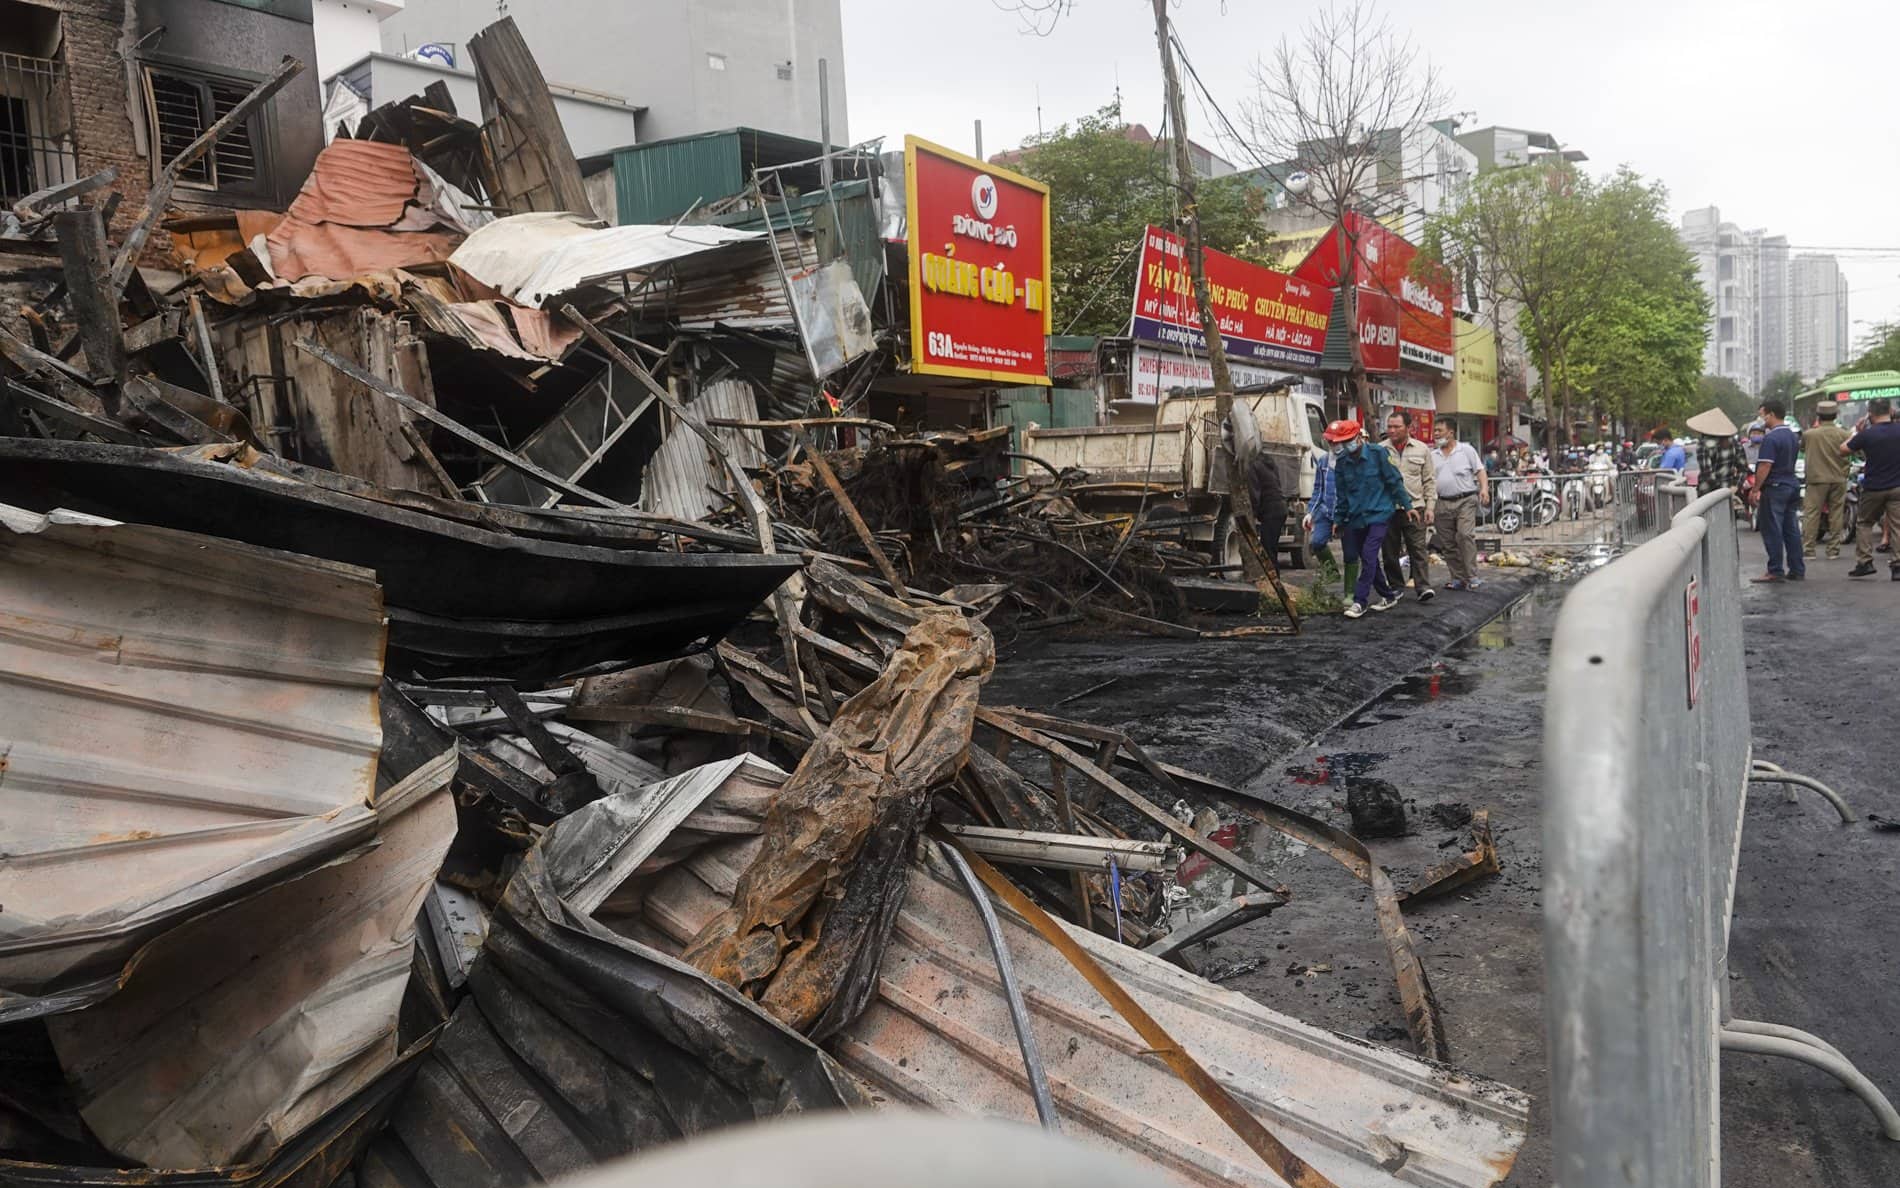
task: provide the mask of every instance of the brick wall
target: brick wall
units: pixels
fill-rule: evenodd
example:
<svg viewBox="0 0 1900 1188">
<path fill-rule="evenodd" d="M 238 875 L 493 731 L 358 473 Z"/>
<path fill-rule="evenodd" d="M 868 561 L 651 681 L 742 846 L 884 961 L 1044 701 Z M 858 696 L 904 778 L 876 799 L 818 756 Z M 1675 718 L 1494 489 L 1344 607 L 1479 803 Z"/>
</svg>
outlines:
<svg viewBox="0 0 1900 1188">
<path fill-rule="evenodd" d="M 119 171 L 115 187 L 124 195 L 108 234 L 115 240 L 138 218 L 149 191 L 151 171 L 149 161 L 138 153 L 128 98 L 127 73 L 120 55 L 126 0 L 25 0 L 29 4 L 61 13 L 62 40 L 73 118 L 79 176 L 86 176 L 112 165 Z"/>
</svg>

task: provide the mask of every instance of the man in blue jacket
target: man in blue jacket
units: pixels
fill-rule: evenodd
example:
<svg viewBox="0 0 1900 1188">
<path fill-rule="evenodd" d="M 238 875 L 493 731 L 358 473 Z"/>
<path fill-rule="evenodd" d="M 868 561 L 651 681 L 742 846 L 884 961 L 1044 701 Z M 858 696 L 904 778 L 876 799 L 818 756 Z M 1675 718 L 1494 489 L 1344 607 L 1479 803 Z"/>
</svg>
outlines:
<svg viewBox="0 0 1900 1188">
<path fill-rule="evenodd" d="M 1390 519 L 1400 510 L 1411 510 L 1412 503 L 1401 476 L 1383 446 L 1366 441 L 1358 421 L 1341 420 L 1329 425 L 1324 435 L 1334 454 L 1334 523 L 1341 534 L 1345 558 L 1361 562 L 1352 604 L 1344 611 L 1347 618 L 1358 619 L 1369 610 L 1384 611 L 1397 604 L 1397 597 L 1380 568 L 1381 551 Z"/>
</svg>

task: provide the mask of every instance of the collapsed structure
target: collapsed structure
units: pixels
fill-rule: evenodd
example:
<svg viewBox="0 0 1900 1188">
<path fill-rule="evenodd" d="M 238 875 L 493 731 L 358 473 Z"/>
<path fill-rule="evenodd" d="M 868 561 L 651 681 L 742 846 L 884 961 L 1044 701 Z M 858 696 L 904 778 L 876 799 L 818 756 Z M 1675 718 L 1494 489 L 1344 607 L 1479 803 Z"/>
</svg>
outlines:
<svg viewBox="0 0 1900 1188">
<path fill-rule="evenodd" d="M 876 232 L 884 175 L 868 151 L 756 169 L 750 187 L 675 225 L 601 225 L 532 57 L 507 19 L 472 43 L 483 99 L 478 123 L 436 90 L 374 111 L 321 152 L 287 210 L 175 211 L 175 184 L 301 70 L 290 59 L 170 158 L 115 244 L 105 172 L 24 197 L 6 247 L 52 261 L 0 331 L 0 671 L 8 859 L 0 871 L 0 1177 L 23 1184 L 152 1182 L 405 1185 L 524 1184 L 730 1124 L 794 1112 L 910 1105 L 1070 1125 L 1181 1182 L 1495 1184 L 1525 1135 L 1526 1098 L 1455 1070 L 1400 905 L 1497 868 L 1481 819 L 1470 852 L 1406 893 L 1340 828 L 1157 760 L 1124 734 L 982 702 L 1000 631 L 1092 619 L 1190 635 L 1187 578 L 1211 569 L 1170 524 L 1079 511 L 1076 474 L 1017 475 L 1003 431 L 902 423 L 906 320 L 888 275 L 905 257 Z M 1331 856 L 1370 889 L 1418 1056 L 1332 1036 L 1214 987 L 1192 972 L 1194 946 L 1287 902 L 1288 890 L 1167 804 L 1217 800 Z M 1196 913 L 1167 892 L 1187 852 L 1233 877 L 1228 903 Z"/>
</svg>

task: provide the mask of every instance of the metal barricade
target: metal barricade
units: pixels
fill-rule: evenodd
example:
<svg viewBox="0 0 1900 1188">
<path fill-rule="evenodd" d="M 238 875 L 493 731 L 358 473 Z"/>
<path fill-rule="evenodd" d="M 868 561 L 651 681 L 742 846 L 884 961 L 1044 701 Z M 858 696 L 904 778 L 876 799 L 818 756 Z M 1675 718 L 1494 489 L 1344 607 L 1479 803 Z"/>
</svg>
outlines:
<svg viewBox="0 0 1900 1188">
<path fill-rule="evenodd" d="M 1681 492 L 1670 491 L 1681 475 L 1673 470 L 1612 471 L 1525 476 L 1500 476 L 1489 525 L 1499 533 L 1501 547 L 1613 552 L 1631 547 L 1660 533 L 1686 502 Z"/>
<path fill-rule="evenodd" d="M 1545 950 L 1556 1181 L 1568 1188 L 1719 1188 L 1719 1052 L 1724 1047 L 1763 1052 L 1762 1035 L 1780 1036 L 1788 1054 L 1828 1068 L 1863 1096 L 1892 1137 L 1900 1138 L 1900 1115 L 1838 1053 L 1792 1029 L 1727 1020 L 1727 941 L 1751 763 L 1750 720 L 1743 648 L 1738 535 L 1727 490 L 1687 502 L 1660 534 L 1587 578 L 1566 598 L 1556 629 L 1549 666 L 1544 744 Z M 1678 484 L 1662 484 L 1653 493 L 1669 501 L 1687 501 L 1693 493 Z"/>
</svg>

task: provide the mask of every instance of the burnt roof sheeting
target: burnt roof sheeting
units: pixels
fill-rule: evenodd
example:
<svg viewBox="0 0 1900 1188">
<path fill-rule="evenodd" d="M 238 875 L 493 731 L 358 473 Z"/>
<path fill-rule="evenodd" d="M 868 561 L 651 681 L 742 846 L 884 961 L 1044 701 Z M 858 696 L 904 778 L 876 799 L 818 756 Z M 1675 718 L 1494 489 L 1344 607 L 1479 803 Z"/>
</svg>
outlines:
<svg viewBox="0 0 1900 1188">
<path fill-rule="evenodd" d="M 706 1131 L 783 1114 L 842 1108 L 856 1100 L 836 1062 L 734 989 L 672 958 L 610 931 L 594 920 L 591 908 L 697 804 L 727 783 L 783 776 L 767 765 L 741 758 L 683 774 L 663 784 L 596 802 L 559 821 L 524 859 L 502 899 L 469 989 L 405 1098 L 358 1170 L 361 1188 L 505 1188 L 559 1177 L 605 1160 Z"/>
<path fill-rule="evenodd" d="M 530 213 L 496 220 L 472 233 L 449 257 L 451 263 L 502 295 L 536 309 L 554 297 L 591 284 L 655 270 L 662 265 L 717 252 L 721 260 L 750 261 L 765 250 L 762 233 L 705 225 L 643 225 L 604 227 L 596 220 L 569 213 Z"/>
<path fill-rule="evenodd" d="M 1077 941 L 1237 1099 L 1340 1188 L 1395 1188 L 1401 1184 L 1490 1186 L 1505 1178 L 1528 1130 L 1529 1097 L 1506 1086 L 1391 1049 L 1314 1028 L 1112 940 L 1065 925 Z M 934 854 L 912 869 L 905 900 L 880 967 L 877 995 L 863 1014 L 832 1041 L 832 1050 L 884 1103 L 1010 1118 L 1033 1126 L 1035 1113 L 991 951 L 975 907 Z M 1280 1188 L 1281 1182 L 1100 998 L 1075 969 L 1020 918 L 998 906 L 1008 950 L 1028 1003 L 1064 1130 L 1146 1162 L 1164 1182 Z M 763 839 L 745 838 L 704 846 L 637 889 L 642 914 L 614 924 L 672 952 L 690 940 L 727 905 Z"/>
<path fill-rule="evenodd" d="M 416 920 L 456 830 L 456 807 L 447 789 L 458 762 L 453 747 L 377 797 L 375 845 L 171 930 L 142 949 L 123 988 L 98 1005 L 48 1019 L 48 1029 L 90 1129 L 112 1150 L 156 1168 L 215 1167 L 267 1157 L 375 1080 L 398 1060 L 398 1020 L 411 969 Z"/>
<path fill-rule="evenodd" d="M 599 661 L 646 663 L 676 657 L 725 634 L 798 568 L 798 558 L 780 555 L 660 552 L 569 544 L 495 532 L 456 520 L 242 468 L 159 451 L 52 440 L 0 439 L 0 499 L 40 510 L 62 506 L 341 561 L 375 571 L 390 609 L 390 669 L 427 676 L 462 675 L 549 679 Z"/>
<path fill-rule="evenodd" d="M 180 921 L 320 863 L 373 837 L 372 791 L 381 734 L 376 702 L 384 638 L 382 601 L 371 572 L 177 531 L 0 508 L 0 607 L 8 624 L 0 642 L 0 767 L 5 771 L 7 855 L 0 872 L 0 1022 L 76 1008 L 112 993 L 138 946 Z"/>
</svg>

